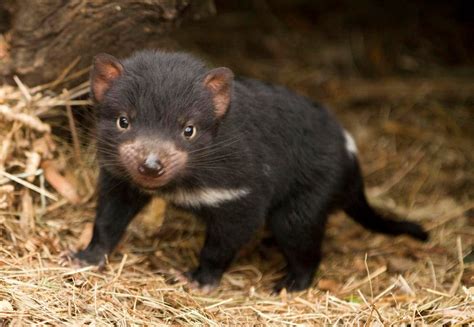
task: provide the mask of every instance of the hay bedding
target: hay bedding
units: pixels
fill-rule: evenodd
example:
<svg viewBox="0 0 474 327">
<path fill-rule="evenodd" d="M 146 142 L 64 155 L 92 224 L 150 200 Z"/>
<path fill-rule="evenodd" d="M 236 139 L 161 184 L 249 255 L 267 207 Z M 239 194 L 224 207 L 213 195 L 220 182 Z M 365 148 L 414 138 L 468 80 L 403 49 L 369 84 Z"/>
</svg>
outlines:
<svg viewBox="0 0 474 327">
<path fill-rule="evenodd" d="M 64 79 L 67 73 L 61 79 L 49 85 L 29 89 L 16 78 L 17 86 L 1 86 L 0 91 L 0 325 L 46 324 L 51 325 L 157 325 L 162 324 L 185 325 L 317 325 L 330 324 L 353 325 L 474 325 L 474 300 L 472 250 L 474 203 L 472 197 L 472 156 L 462 144 L 450 142 L 463 136 L 454 129 L 437 131 L 437 142 L 414 127 L 411 134 L 403 130 L 407 104 L 402 103 L 389 123 L 382 110 L 379 114 L 359 112 L 357 121 L 366 123 L 364 127 L 354 123 L 349 114 L 342 116 L 358 141 L 369 186 L 369 195 L 374 203 L 420 221 L 432 232 L 432 240 L 424 245 L 403 237 L 394 239 L 369 233 L 341 215 L 332 217 L 324 249 L 325 255 L 314 287 L 302 293 L 271 295 L 270 290 L 274 281 L 281 276 L 282 260 L 275 250 L 266 245 L 249 246 L 225 275 L 219 289 L 210 295 L 187 289 L 187 284 L 176 280 L 177 271 L 197 264 L 196 253 L 202 243 L 202 227 L 184 213 L 170 212 L 166 223 L 159 229 L 165 205 L 157 199 L 132 225 L 125 240 L 102 272 L 93 267 L 77 268 L 62 260 L 61 254 L 71 248 L 85 246 L 90 236 L 94 204 L 94 182 L 97 172 L 89 139 L 76 126 L 71 108 L 83 111 L 88 102 L 80 99 L 87 91 L 87 83 L 58 94 L 52 92 Z M 429 117 L 427 110 L 416 113 L 434 126 L 447 122 L 444 116 Z M 67 131 L 72 142 L 57 137 L 51 130 Z M 462 188 L 466 189 L 455 196 L 448 190 Z"/>
</svg>

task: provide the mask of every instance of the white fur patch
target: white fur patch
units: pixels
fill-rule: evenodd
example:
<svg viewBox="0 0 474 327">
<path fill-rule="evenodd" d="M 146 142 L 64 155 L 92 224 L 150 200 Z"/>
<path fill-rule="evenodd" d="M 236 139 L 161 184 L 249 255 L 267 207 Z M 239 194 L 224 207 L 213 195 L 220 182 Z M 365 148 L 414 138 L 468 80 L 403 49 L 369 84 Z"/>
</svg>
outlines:
<svg viewBox="0 0 474 327">
<path fill-rule="evenodd" d="M 347 151 L 352 154 L 356 154 L 357 152 L 357 147 L 355 142 L 353 138 L 350 133 L 345 130 L 344 129 L 345 144 Z"/>
<path fill-rule="evenodd" d="M 179 190 L 174 193 L 162 195 L 164 198 L 177 205 L 189 207 L 198 207 L 202 205 L 213 206 L 217 206 L 224 202 L 238 199 L 247 195 L 251 192 L 246 188 L 236 189 L 210 188 L 202 188 L 204 189 L 186 190 Z"/>
</svg>

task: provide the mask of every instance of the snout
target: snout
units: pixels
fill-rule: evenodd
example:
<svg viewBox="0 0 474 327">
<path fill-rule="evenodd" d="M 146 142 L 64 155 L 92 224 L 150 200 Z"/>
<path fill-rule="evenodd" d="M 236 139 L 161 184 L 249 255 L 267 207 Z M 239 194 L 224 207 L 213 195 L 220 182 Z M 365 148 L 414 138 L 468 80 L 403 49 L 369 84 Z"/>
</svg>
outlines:
<svg viewBox="0 0 474 327">
<path fill-rule="evenodd" d="M 140 174 L 146 177 L 155 178 L 160 176 L 164 174 L 165 170 L 163 169 L 165 168 L 163 164 L 156 154 L 150 154 L 138 167 L 137 169 L 139 173 Z"/>
<path fill-rule="evenodd" d="M 155 142 L 136 140 L 135 141 L 120 145 L 119 150 L 120 160 L 125 169 L 134 182 L 138 186 L 148 190 L 151 189 L 156 189 L 166 184 L 175 178 L 183 171 L 187 161 L 187 153 L 177 149 L 175 145 L 171 142 Z"/>
</svg>

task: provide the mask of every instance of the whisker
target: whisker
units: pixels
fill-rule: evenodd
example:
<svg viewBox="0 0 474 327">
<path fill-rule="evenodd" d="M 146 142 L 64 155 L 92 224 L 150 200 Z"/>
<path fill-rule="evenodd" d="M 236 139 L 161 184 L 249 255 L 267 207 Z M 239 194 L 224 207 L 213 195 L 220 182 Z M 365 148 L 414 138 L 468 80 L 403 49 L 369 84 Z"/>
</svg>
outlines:
<svg viewBox="0 0 474 327">
<path fill-rule="evenodd" d="M 225 147 L 236 143 L 240 141 L 240 139 L 238 138 L 232 138 L 234 139 L 229 139 L 214 143 L 210 144 L 210 145 L 199 148 L 188 152 L 188 154 L 195 154 L 204 151 L 212 149 L 218 150 L 222 150 Z"/>
</svg>

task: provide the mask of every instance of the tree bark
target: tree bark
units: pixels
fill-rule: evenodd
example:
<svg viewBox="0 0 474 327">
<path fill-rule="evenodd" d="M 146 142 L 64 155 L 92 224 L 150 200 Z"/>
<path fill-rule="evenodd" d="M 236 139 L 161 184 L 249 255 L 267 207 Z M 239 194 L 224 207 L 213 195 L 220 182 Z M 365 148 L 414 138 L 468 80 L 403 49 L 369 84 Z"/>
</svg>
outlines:
<svg viewBox="0 0 474 327">
<path fill-rule="evenodd" d="M 7 0 L 11 20 L 9 33 L 10 45 L 9 56 L 1 60 L 3 76 L 17 74 L 28 86 L 55 80 L 73 61 L 78 61 L 74 69 L 84 68 L 90 65 L 91 59 L 96 53 L 107 52 L 120 58 L 142 48 L 155 48 L 166 45 L 165 33 L 186 19 L 198 19 L 214 13 L 214 5 L 212 0 L 123 0 L 119 1 L 101 0 L 19 0 L 13 4 Z"/>
</svg>

